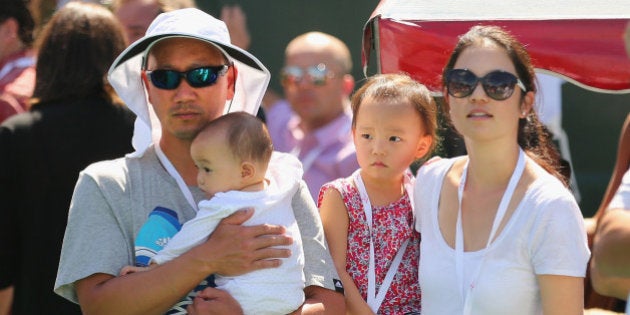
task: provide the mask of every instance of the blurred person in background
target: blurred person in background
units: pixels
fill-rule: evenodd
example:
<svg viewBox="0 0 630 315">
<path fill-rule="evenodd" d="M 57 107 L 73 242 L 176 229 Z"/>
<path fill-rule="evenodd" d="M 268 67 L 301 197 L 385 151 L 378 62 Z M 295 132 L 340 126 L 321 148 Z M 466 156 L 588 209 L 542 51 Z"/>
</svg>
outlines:
<svg viewBox="0 0 630 315">
<path fill-rule="evenodd" d="M 161 13 L 184 8 L 197 8 L 195 0 L 113 0 L 111 3 L 111 10 L 124 26 L 128 45 L 143 37 L 148 27 L 155 17 Z M 243 49 L 248 50 L 251 40 L 246 21 L 246 16 L 239 5 L 223 5 L 221 12 L 220 19 L 226 23 L 233 44 Z"/>
<path fill-rule="evenodd" d="M 141 38 L 145 33 L 148 27 L 155 17 L 161 13 L 170 11 L 176 9 L 192 7 L 196 7 L 195 0 L 114 0 L 111 4 L 111 10 L 123 25 L 125 32 L 128 44 L 130 44 Z"/>
<path fill-rule="evenodd" d="M 35 23 L 26 0 L 0 0 L 0 122 L 12 115 L 28 110 L 28 99 L 32 94 L 35 82 L 35 54 L 32 47 Z"/>
<path fill-rule="evenodd" d="M 602 295 L 627 301 L 630 291 L 630 151 L 630 114 L 628 114 L 622 128 L 619 140 L 616 162 L 608 187 L 604 195 L 597 217 L 597 226 L 593 242 L 593 252 L 590 264 L 590 272 L 592 284 L 596 292 Z"/>
<path fill-rule="evenodd" d="M 592 250 L 592 255 L 587 272 L 587 278 L 585 282 L 585 307 L 589 308 L 584 313 L 593 314 L 604 314 L 621 312 L 625 309 L 627 314 L 630 314 L 630 308 L 627 304 L 630 288 L 630 255 L 627 254 L 630 247 L 630 212 L 616 210 L 630 210 L 630 113 L 622 126 L 618 142 L 616 159 L 608 185 L 604 193 L 600 204 L 593 217 L 584 219 L 588 235 L 589 245 Z M 630 59 L 630 22 L 627 22 L 624 34 L 624 40 L 627 55 Z"/>
<path fill-rule="evenodd" d="M 92 162 L 113 158 L 132 151 L 131 140 L 135 116 L 120 101 L 106 79 L 108 68 L 125 46 L 123 29 L 112 13 L 100 5 L 77 2 L 73 2 L 56 12 L 44 29 L 36 45 L 38 50 L 37 75 L 32 106 L 28 112 L 12 116 L 0 126 L 0 197 L 2 201 L 0 227 L 0 292 L 14 291 L 12 314 L 81 314 L 79 306 L 56 295 L 52 290 L 55 278 L 72 193 L 80 171 Z M 0 300 L 0 305 L 11 305 L 11 296 L 4 295 Z"/>
<path fill-rule="evenodd" d="M 288 43 L 285 52 L 285 63 L 281 78 L 286 101 L 282 100 L 270 104 L 265 108 L 268 127 L 276 150 L 291 153 L 297 156 L 303 164 L 305 180 L 314 199 L 318 196 L 320 188 L 323 184 L 338 178 L 346 177 L 359 167 L 350 130 L 352 117 L 349 96 L 353 90 L 355 81 L 351 74 L 352 62 L 348 47 L 339 39 L 329 34 L 318 32 L 309 32 L 298 36 Z"/>
</svg>

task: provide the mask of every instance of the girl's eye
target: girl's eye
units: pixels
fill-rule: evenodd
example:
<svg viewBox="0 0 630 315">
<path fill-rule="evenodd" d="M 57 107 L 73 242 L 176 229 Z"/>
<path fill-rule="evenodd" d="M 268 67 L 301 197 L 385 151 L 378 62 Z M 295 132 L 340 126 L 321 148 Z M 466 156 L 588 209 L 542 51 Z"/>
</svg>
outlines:
<svg viewBox="0 0 630 315">
<path fill-rule="evenodd" d="M 369 134 L 361 134 L 361 137 L 364 139 L 372 139 L 372 136 Z"/>
<path fill-rule="evenodd" d="M 211 171 L 212 170 L 206 167 L 203 167 L 203 171 L 207 173 L 210 173 Z"/>
<path fill-rule="evenodd" d="M 401 138 L 397 136 L 391 136 L 389 139 L 389 141 L 394 142 L 400 142 L 401 140 Z"/>
</svg>

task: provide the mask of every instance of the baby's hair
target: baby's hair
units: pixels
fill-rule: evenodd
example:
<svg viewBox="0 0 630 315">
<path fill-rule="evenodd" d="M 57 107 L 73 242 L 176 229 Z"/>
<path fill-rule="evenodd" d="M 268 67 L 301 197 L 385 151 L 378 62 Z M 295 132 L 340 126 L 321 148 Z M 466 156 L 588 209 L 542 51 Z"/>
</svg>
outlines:
<svg viewBox="0 0 630 315">
<path fill-rule="evenodd" d="M 266 165 L 269 163 L 273 150 L 271 138 L 267 129 L 262 121 L 257 117 L 245 112 L 234 112 L 226 114 L 212 121 L 199 133 L 198 137 L 204 133 L 225 132 L 226 138 L 229 147 L 233 155 L 243 161 L 253 161 L 261 163 L 261 165 Z"/>
<path fill-rule="evenodd" d="M 387 101 L 406 102 L 412 105 L 418 113 L 422 122 L 422 128 L 425 134 L 430 136 L 433 140 L 430 149 L 427 154 L 432 152 L 437 142 L 437 136 L 436 132 L 437 126 L 437 109 L 436 104 L 429 90 L 422 84 L 416 81 L 406 74 L 399 73 L 397 74 L 379 74 L 368 78 L 362 87 L 355 92 L 351 100 L 351 106 L 353 115 L 352 122 L 352 127 L 355 128 L 359 109 L 362 103 L 366 99 L 370 99 L 376 101 Z"/>
</svg>

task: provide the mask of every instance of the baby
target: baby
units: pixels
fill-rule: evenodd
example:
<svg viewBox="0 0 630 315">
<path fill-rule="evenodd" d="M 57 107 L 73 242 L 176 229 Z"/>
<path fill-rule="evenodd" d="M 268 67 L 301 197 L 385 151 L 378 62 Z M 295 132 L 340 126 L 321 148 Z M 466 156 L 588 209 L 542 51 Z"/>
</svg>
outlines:
<svg viewBox="0 0 630 315">
<path fill-rule="evenodd" d="M 245 314 L 285 314 L 290 313 L 300 307 L 304 301 L 304 257 L 299 231 L 291 205 L 292 197 L 298 189 L 303 172 L 300 162 L 293 156 L 273 151 L 271 139 L 265 126 L 257 117 L 244 112 L 233 112 L 220 117 L 212 121 L 195 138 L 191 147 L 191 155 L 198 169 L 197 183 L 208 199 L 199 202 L 199 210 L 196 217 L 184 223 L 180 231 L 171 238 L 162 250 L 150 259 L 150 267 L 138 267 L 128 266 L 121 269 L 121 275 L 141 271 L 169 261 L 205 241 L 221 220 L 237 210 L 245 208 L 254 208 L 255 214 L 244 225 L 272 224 L 286 227 L 287 234 L 293 238 L 293 243 L 290 247 L 291 257 L 284 259 L 280 267 L 255 271 L 235 277 L 215 275 L 215 282 L 218 289 L 226 290 L 239 302 Z"/>
</svg>

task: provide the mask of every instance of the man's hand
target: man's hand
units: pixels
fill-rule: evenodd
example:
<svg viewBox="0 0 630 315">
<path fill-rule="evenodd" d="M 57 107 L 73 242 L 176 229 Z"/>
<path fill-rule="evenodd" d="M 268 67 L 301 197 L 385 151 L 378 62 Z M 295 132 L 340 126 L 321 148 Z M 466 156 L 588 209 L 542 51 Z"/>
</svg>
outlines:
<svg viewBox="0 0 630 315">
<path fill-rule="evenodd" d="M 278 267 L 281 263 L 280 258 L 290 257 L 291 253 L 289 249 L 277 247 L 290 245 L 293 241 L 290 236 L 284 234 L 286 229 L 282 226 L 270 225 L 242 226 L 242 223 L 249 219 L 254 213 L 254 209 L 239 210 L 239 211 L 222 220 L 206 242 L 206 243 L 193 250 L 200 250 L 204 252 L 197 254 L 209 258 L 206 262 L 214 273 L 226 276 L 232 276 L 244 274 L 255 270 Z"/>
<path fill-rule="evenodd" d="M 141 272 L 149 270 L 151 268 L 153 268 L 157 265 L 153 265 L 149 267 L 129 266 L 124 266 L 121 270 L 119 274 L 119 276 L 122 276 L 138 272 Z"/>
<path fill-rule="evenodd" d="M 236 300 L 227 292 L 214 288 L 207 288 L 197 294 L 192 304 L 188 306 L 187 310 L 189 315 L 203 315 L 222 314 L 237 315 L 242 314 L 242 309 Z"/>
</svg>

